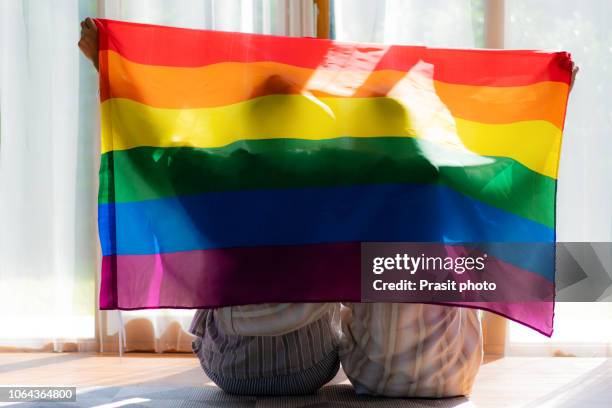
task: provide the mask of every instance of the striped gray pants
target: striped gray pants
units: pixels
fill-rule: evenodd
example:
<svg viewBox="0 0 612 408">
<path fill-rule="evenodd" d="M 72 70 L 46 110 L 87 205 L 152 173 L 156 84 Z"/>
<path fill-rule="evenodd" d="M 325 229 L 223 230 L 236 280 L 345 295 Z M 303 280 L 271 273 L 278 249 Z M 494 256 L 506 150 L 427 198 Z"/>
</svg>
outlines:
<svg viewBox="0 0 612 408">
<path fill-rule="evenodd" d="M 297 395 L 313 393 L 334 378 L 339 369 L 338 338 L 332 326 L 332 320 L 327 316 L 303 327 L 283 335 L 275 336 L 246 336 L 224 333 L 221 325 L 215 323 L 213 313 L 207 313 L 202 324 L 205 328 L 200 336 L 193 341 L 193 349 L 199 359 L 204 372 L 215 384 L 228 393 L 243 395 Z"/>
</svg>

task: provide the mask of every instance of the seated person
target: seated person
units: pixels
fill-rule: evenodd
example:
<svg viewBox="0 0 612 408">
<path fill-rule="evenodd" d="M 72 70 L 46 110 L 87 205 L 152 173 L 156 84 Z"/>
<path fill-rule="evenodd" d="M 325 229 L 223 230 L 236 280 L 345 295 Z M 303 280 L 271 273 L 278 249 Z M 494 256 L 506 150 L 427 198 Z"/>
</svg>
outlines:
<svg viewBox="0 0 612 408">
<path fill-rule="evenodd" d="M 482 360 L 482 335 L 478 311 L 460 307 L 405 303 L 351 303 L 342 309 L 342 336 L 340 348 L 340 357 L 343 369 L 358 394 L 376 395 L 390 397 L 446 397 L 469 395 Z"/>
<path fill-rule="evenodd" d="M 281 303 L 239 306 L 197 311 L 189 331 L 196 336 L 192 346 L 207 376 L 222 389 L 228 393 L 246 395 L 296 395 L 313 393 L 333 378 L 339 369 L 337 322 L 339 315 L 339 304 L 314 303 L 308 304 Z"/>
</svg>

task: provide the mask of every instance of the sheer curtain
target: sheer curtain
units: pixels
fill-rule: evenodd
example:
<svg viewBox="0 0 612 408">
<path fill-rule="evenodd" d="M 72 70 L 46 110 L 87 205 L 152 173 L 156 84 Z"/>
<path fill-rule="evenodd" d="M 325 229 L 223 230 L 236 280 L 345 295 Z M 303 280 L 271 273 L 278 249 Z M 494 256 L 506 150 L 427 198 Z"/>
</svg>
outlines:
<svg viewBox="0 0 612 408">
<path fill-rule="evenodd" d="M 461 47 L 473 47 L 478 46 L 478 33 L 474 30 L 473 17 L 479 14 L 472 11 L 472 3 L 481 3 L 468 0 L 384 0 L 377 1 L 360 0 L 334 0 L 334 6 L 336 39 L 350 41 L 362 41 L 404 44 L 426 44 L 432 46 Z"/>
<path fill-rule="evenodd" d="M 97 76 L 91 65 L 78 51 L 79 21 L 89 16 L 186 27 L 277 34 L 315 36 L 315 14 L 312 0 L 79 0 L 38 1 L 34 0 L 1 0 L 0 5 L 0 349 L 89 350 L 117 351 L 120 332 L 125 350 L 189 351 L 191 338 L 185 331 L 191 319 L 192 311 L 97 312 L 96 292 L 99 261 L 96 215 L 98 152 Z"/>
<path fill-rule="evenodd" d="M 562 242 L 607 242 L 607 245 L 593 245 L 588 254 L 571 254 L 582 267 L 581 255 L 586 255 L 589 263 L 595 261 L 605 268 L 612 279 L 612 224 L 612 117 L 612 28 L 610 22 L 612 3 L 608 1 L 574 2 L 513 0 L 506 2 L 505 43 L 508 48 L 564 49 L 570 51 L 580 70 L 570 98 L 564 134 L 558 189 L 558 240 Z M 510 324 L 508 350 L 509 354 L 568 354 L 588 356 L 612 356 L 612 292 L 602 295 L 608 301 L 593 303 L 558 303 L 556 309 L 556 330 L 551 339 L 535 336 L 519 326 Z"/>
<path fill-rule="evenodd" d="M 612 81 L 612 25 L 610 19 L 612 12 L 612 1 L 598 1 L 574 2 L 513 0 L 506 2 L 506 48 L 561 49 L 571 51 L 573 60 L 580 66 L 580 72 L 571 96 L 571 100 L 568 108 L 559 179 L 558 194 L 559 208 L 558 241 L 593 241 L 612 242 L 612 145 Z"/>
<path fill-rule="evenodd" d="M 64 0 L 51 2 L 4 0 L 0 2 L 0 349 L 8 347 L 56 350 L 96 349 L 95 326 L 96 227 L 95 223 L 96 179 L 96 75 L 78 53 L 79 19 L 95 12 L 95 2 Z"/>
</svg>

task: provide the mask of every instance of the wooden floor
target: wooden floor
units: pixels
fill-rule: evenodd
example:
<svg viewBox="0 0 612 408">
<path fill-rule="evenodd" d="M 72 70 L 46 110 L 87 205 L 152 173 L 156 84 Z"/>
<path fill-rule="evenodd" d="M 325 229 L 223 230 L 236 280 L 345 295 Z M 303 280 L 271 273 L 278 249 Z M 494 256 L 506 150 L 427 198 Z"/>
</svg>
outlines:
<svg viewBox="0 0 612 408">
<path fill-rule="evenodd" d="M 189 355 L 128 354 L 122 358 L 114 355 L 67 353 L 1 353 L 0 358 L 0 385 L 72 385 L 78 387 L 78 405 L 109 408 L 123 406 L 145 407 L 150 406 L 181 406 L 181 394 L 176 390 L 208 390 L 221 396 L 215 396 L 212 404 L 201 403 L 188 406 L 214 406 L 218 407 L 255 406 L 231 398 L 223 403 L 223 395 L 203 374 L 196 359 Z M 396 400 L 365 400 L 354 397 L 345 377 L 341 372 L 332 382 L 348 400 L 359 401 L 356 405 L 340 402 L 294 403 L 287 399 L 272 401 L 260 406 L 296 406 L 303 407 L 366 406 L 370 407 L 397 406 L 510 407 L 581 407 L 612 408 L 612 359 L 592 358 L 504 358 L 488 362 L 481 367 L 473 395 L 468 399 L 456 399 L 439 404 L 432 400 L 406 401 L 406 405 Z M 171 405 L 169 400 L 156 401 L 156 396 L 163 398 L 163 393 L 174 391 Z M 56 407 L 60 404 L 46 405 Z"/>
</svg>

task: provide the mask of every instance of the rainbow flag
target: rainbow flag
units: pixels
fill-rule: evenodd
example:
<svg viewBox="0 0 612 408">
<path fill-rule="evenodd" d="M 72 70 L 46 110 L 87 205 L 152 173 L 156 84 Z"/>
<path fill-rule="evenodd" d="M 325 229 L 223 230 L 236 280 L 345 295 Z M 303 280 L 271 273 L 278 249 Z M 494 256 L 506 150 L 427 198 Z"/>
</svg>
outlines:
<svg viewBox="0 0 612 408">
<path fill-rule="evenodd" d="M 556 179 L 571 72 L 571 58 L 564 52 L 469 50 L 355 43 L 187 29 L 97 19 L 100 37 L 101 159 L 99 201 L 99 230 L 103 256 L 100 304 L 101 309 L 200 308 L 266 302 L 360 301 L 360 246 L 362 242 L 517 243 L 533 242 L 554 244 Z M 548 335 L 552 332 L 552 302 L 529 304 L 474 305 L 508 316 Z M 525 269 L 524 287 L 547 285 L 554 289 L 554 257 L 545 268 Z"/>
</svg>

